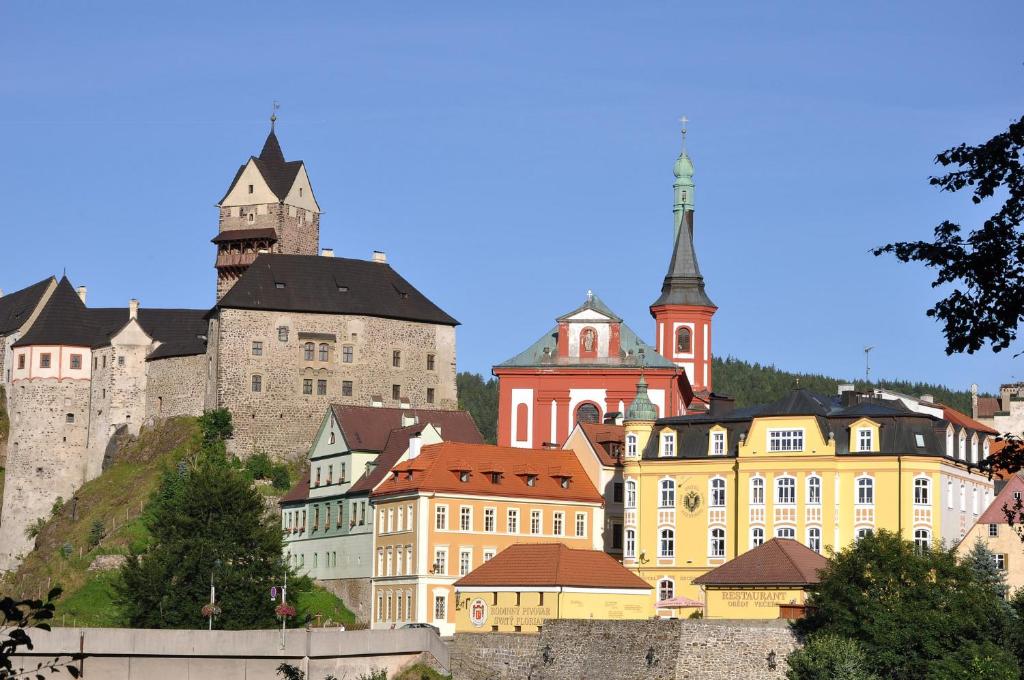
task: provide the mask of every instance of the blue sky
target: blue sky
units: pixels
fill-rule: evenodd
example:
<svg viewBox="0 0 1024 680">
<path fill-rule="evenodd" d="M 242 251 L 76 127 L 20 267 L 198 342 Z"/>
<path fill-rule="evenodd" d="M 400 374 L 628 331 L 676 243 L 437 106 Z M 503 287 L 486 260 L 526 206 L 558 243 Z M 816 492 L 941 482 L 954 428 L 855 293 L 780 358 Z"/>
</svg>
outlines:
<svg viewBox="0 0 1024 680">
<path fill-rule="evenodd" d="M 678 151 L 678 116 L 690 117 L 689 148 L 696 167 L 696 243 L 709 294 L 720 308 L 715 318 L 714 351 L 789 369 L 847 376 L 863 375 L 863 345 L 873 345 L 873 375 L 995 389 L 1001 381 L 1024 377 L 1024 360 L 1009 353 L 946 357 L 939 326 L 923 313 L 937 297 L 926 269 L 872 256 L 868 249 L 889 240 L 927 237 L 942 218 L 977 219 L 985 214 L 962 196 L 940 194 L 927 184 L 936 152 L 963 141 L 982 142 L 1024 111 L 1021 3 L 587 3 L 549 2 L 489 3 L 114 3 L 5 2 L 0 8 L 0 118 L 6 162 L 0 165 L 2 228 L 0 284 L 8 292 L 66 268 L 74 283 L 89 285 L 91 306 L 125 305 L 131 296 L 151 307 L 205 307 L 213 303 L 215 207 L 239 164 L 263 144 L 272 99 L 281 100 L 279 136 L 287 158 L 304 158 L 322 209 L 322 243 L 343 256 L 366 258 L 373 249 L 385 250 L 397 270 L 459 320 L 458 368 L 482 372 L 526 347 L 593 289 L 649 342 L 654 332 L 647 306 L 657 297 L 671 251 L 671 168 Z"/>
</svg>

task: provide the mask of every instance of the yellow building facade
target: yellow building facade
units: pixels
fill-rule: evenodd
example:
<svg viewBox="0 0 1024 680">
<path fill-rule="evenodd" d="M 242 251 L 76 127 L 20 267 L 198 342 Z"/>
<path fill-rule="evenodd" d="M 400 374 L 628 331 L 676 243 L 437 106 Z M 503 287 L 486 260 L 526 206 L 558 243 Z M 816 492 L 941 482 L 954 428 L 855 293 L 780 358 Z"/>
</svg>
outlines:
<svg viewBox="0 0 1024 680">
<path fill-rule="evenodd" d="M 681 595 L 704 600 L 704 593 L 692 580 L 774 537 L 795 539 L 817 552 L 844 547 L 865 533 L 885 529 L 922 543 L 957 543 L 992 496 L 992 483 L 961 451 L 945 449 L 947 422 L 933 413 L 919 412 L 894 401 L 846 394 L 840 401 L 797 388 L 775 403 L 736 410 L 726 400 L 713 400 L 710 413 L 655 420 L 636 418 L 644 409 L 631 409 L 627 420 L 623 478 L 625 486 L 623 563 L 656 588 L 658 601 Z"/>
</svg>

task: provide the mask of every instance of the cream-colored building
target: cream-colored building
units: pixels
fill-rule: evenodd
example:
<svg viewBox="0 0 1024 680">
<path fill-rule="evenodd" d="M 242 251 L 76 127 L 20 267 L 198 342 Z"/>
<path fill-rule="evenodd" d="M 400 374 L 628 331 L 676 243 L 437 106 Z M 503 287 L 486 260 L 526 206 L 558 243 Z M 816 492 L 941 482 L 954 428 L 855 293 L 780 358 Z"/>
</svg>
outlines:
<svg viewBox="0 0 1024 680">
<path fill-rule="evenodd" d="M 1013 512 L 1018 502 L 1024 503 L 1024 481 L 1019 474 L 1014 474 L 1005 484 L 1002 489 L 957 546 L 957 554 L 961 557 L 969 553 L 976 541 L 980 539 L 995 555 L 997 565 L 1004 573 L 1008 589 L 1010 593 L 1024 585 L 1024 544 L 1016 529 L 1009 524 L 1005 510 Z"/>
</svg>

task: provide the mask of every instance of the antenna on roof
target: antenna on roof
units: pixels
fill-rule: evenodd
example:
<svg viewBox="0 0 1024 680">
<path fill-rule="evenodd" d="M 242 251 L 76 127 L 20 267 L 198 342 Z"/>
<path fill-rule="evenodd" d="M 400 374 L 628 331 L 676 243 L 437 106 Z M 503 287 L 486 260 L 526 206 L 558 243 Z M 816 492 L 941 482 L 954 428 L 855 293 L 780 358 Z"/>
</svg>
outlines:
<svg viewBox="0 0 1024 680">
<path fill-rule="evenodd" d="M 271 132 L 274 132 L 275 123 L 277 119 L 276 112 L 280 107 L 278 100 L 273 100 L 272 107 L 272 114 L 270 118 L 271 124 Z"/>
<path fill-rule="evenodd" d="M 870 366 L 869 355 L 870 351 L 874 349 L 874 346 L 866 346 L 863 350 L 865 354 L 865 382 L 868 383 L 870 382 L 869 376 L 870 374 Z"/>
</svg>

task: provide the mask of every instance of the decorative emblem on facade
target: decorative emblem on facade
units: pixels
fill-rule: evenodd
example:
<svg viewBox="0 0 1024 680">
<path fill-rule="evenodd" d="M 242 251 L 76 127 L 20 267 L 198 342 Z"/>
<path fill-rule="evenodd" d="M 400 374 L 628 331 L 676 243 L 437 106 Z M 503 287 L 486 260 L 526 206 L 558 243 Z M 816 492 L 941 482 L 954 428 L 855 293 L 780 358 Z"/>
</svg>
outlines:
<svg viewBox="0 0 1024 680">
<path fill-rule="evenodd" d="M 486 623 L 488 611 L 487 605 L 484 600 L 480 598 L 475 598 L 470 605 L 470 621 L 474 627 L 481 627 Z"/>
<path fill-rule="evenodd" d="M 682 498 L 682 504 L 685 511 L 691 515 L 695 514 L 700 508 L 702 504 L 702 498 L 698 491 L 694 489 L 689 489 Z"/>
</svg>

